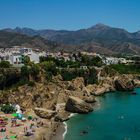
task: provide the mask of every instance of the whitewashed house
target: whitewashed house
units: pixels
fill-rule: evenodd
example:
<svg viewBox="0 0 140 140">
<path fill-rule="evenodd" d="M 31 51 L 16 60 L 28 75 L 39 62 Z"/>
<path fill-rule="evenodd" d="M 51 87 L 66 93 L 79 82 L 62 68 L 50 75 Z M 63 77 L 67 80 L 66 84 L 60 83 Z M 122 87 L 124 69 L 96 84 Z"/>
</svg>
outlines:
<svg viewBox="0 0 140 140">
<path fill-rule="evenodd" d="M 22 64 L 23 63 L 23 59 L 21 55 L 22 54 L 17 53 L 15 54 L 13 54 L 9 56 L 9 60 L 11 64 Z"/>
<path fill-rule="evenodd" d="M 31 62 L 38 63 L 39 63 L 39 53 L 37 53 L 30 48 L 21 48 L 20 51 L 21 55 L 26 56 L 28 56 L 29 57 Z"/>
<path fill-rule="evenodd" d="M 118 64 L 119 62 L 119 58 L 113 57 L 105 57 L 103 61 L 103 63 L 107 64 L 105 65 Z"/>
</svg>

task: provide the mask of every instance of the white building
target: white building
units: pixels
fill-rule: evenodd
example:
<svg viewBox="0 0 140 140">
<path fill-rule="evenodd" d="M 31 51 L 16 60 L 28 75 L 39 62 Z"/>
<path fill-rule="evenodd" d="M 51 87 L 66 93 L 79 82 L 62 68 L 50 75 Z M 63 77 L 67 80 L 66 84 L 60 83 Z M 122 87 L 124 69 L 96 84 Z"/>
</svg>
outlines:
<svg viewBox="0 0 140 140">
<path fill-rule="evenodd" d="M 2 60 L 8 61 L 12 64 L 23 64 L 23 56 L 29 56 L 31 62 L 38 63 L 39 63 L 39 57 L 42 56 L 46 56 L 46 53 L 39 50 L 34 50 L 30 48 L 22 48 L 19 46 L 14 46 L 16 47 L 8 48 L 1 48 L 0 51 L 0 61 L 4 61 Z"/>
<path fill-rule="evenodd" d="M 105 57 L 103 61 L 103 63 L 107 64 L 105 65 L 118 64 L 119 62 L 119 58 L 113 57 Z"/>
<path fill-rule="evenodd" d="M 123 64 L 132 63 L 132 60 L 127 60 L 124 58 L 110 57 L 107 57 L 103 58 L 103 63 L 107 64 L 105 65 L 118 64 Z"/>
<path fill-rule="evenodd" d="M 30 48 L 21 48 L 20 51 L 21 55 L 26 56 L 28 56 L 30 59 L 30 61 L 35 63 L 39 63 L 39 53 L 38 53 L 34 51 Z"/>
<path fill-rule="evenodd" d="M 17 53 L 19 54 L 13 54 L 9 56 L 9 60 L 11 64 L 19 64 L 23 63 L 23 59 L 21 55 L 22 54 Z"/>
</svg>

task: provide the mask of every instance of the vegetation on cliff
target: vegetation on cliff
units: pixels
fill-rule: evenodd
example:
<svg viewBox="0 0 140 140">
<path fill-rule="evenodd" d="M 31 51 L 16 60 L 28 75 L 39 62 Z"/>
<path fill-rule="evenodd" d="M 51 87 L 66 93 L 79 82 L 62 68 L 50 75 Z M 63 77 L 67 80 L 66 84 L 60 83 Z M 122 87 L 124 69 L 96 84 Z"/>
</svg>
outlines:
<svg viewBox="0 0 140 140">
<path fill-rule="evenodd" d="M 136 64 L 124 65 L 126 64 L 118 64 L 114 65 L 110 65 L 109 67 L 110 69 L 114 69 L 115 70 L 121 74 L 140 74 L 140 65 Z"/>
<path fill-rule="evenodd" d="M 2 104 L 4 105 L 0 105 L 1 110 L 0 108 L 0 110 L 5 113 L 8 114 L 14 113 L 15 111 L 14 107 L 8 104 L 6 105 Z"/>
<path fill-rule="evenodd" d="M 34 86 L 36 81 L 37 82 L 40 81 L 42 78 L 46 80 L 46 82 L 50 82 L 52 80 L 53 76 L 59 75 L 60 74 L 65 81 L 71 81 L 71 80 L 76 78 L 77 77 L 83 77 L 86 85 L 88 84 L 92 84 L 97 83 L 97 72 L 94 66 L 101 66 L 102 64 L 101 59 L 98 57 L 91 58 L 86 56 L 80 56 L 80 52 L 78 58 L 75 55 L 76 61 L 65 61 L 64 59 L 60 59 L 60 60 L 50 57 L 44 58 L 46 57 L 41 57 L 40 59 L 40 63 L 38 64 L 31 63 L 27 56 L 24 59 L 24 66 L 23 66 L 20 68 L 15 68 L 10 65 L 9 62 L 3 61 L 0 64 L 1 67 L 0 72 L 0 89 L 5 89 L 8 87 L 12 87 L 10 86 L 17 87 L 26 84 L 31 85 L 29 86 Z"/>
<path fill-rule="evenodd" d="M 57 75 L 61 75 L 63 80 L 66 81 L 70 81 L 78 77 L 83 77 L 85 85 L 92 84 L 97 84 L 99 76 L 99 72 L 98 68 L 102 69 L 101 70 L 100 76 L 102 77 L 107 76 L 114 76 L 117 74 L 140 74 L 139 65 L 133 64 L 128 65 L 120 64 L 105 66 L 103 64 L 100 58 L 98 57 L 88 57 L 85 55 L 81 55 L 79 52 L 78 56 L 74 55 L 76 61 L 69 61 L 71 60 L 66 61 L 63 59 L 58 59 L 50 57 L 41 57 L 40 59 L 40 63 L 38 64 L 31 63 L 27 56 L 24 58 L 25 64 L 24 62 L 25 65 L 20 68 L 15 68 L 10 65 L 9 62 L 3 61 L 0 64 L 0 89 L 5 89 L 12 86 L 15 87 L 21 86 L 26 84 L 30 86 L 34 86 L 36 82 L 40 82 L 43 78 L 45 81 L 45 83 L 49 83 L 52 79 L 53 77 Z"/>
</svg>

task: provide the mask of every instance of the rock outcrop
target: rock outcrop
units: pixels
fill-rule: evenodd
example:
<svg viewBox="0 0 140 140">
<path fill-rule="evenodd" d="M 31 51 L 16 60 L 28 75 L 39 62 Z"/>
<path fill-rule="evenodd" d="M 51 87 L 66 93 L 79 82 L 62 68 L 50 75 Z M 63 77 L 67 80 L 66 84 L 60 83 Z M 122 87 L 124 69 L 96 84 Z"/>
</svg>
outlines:
<svg viewBox="0 0 140 140">
<path fill-rule="evenodd" d="M 114 80 L 116 90 L 121 91 L 133 91 L 135 86 L 134 85 L 133 80 L 132 82 L 132 78 L 131 80 L 128 76 L 125 75 L 121 75 L 123 76 L 117 77 L 115 78 L 115 82 Z"/>
<path fill-rule="evenodd" d="M 97 87 L 94 93 L 95 96 L 99 96 L 104 94 L 106 92 L 106 88 L 104 87 Z"/>
<path fill-rule="evenodd" d="M 133 82 L 135 87 L 140 87 L 140 80 L 136 79 L 134 79 Z"/>
<path fill-rule="evenodd" d="M 75 90 L 80 91 L 85 87 L 84 83 L 84 79 L 82 77 L 78 77 L 75 79 L 70 82 L 69 82 L 68 86 L 68 90 L 70 90 L 74 91 Z"/>
<path fill-rule="evenodd" d="M 70 113 L 76 113 L 85 114 L 90 112 L 93 111 L 93 105 L 96 101 L 94 96 L 100 96 L 106 93 L 107 92 L 118 90 L 119 91 L 132 91 L 136 86 L 140 87 L 140 77 L 132 77 L 132 75 L 123 75 L 115 74 L 114 70 L 110 76 L 109 73 L 109 69 L 105 70 L 107 71 L 99 72 L 98 79 L 98 84 L 88 85 L 85 87 L 84 79 L 79 77 L 70 81 L 63 81 L 62 77 L 60 75 L 53 77 L 52 81 L 47 83 L 46 83 L 45 79 L 42 79 L 41 82 L 36 83 L 34 87 L 26 85 L 22 86 L 21 86 L 15 89 L 8 90 L 0 92 L 0 102 L 3 103 L 19 104 L 22 109 L 30 114 L 32 110 L 34 115 L 39 117 L 41 118 L 50 119 L 54 121 L 61 122 L 68 120 L 69 118 Z M 46 131 L 45 132 L 45 133 L 40 135 L 42 135 L 45 137 Z"/>
<path fill-rule="evenodd" d="M 108 92 L 115 91 L 115 87 L 114 84 L 115 86 L 114 82 L 114 78 L 112 77 L 104 77 L 103 79 L 102 77 L 102 81 L 100 78 L 100 81 L 98 85 L 95 84 L 91 85 L 87 85 L 86 88 L 87 90 L 91 95 L 100 96 Z"/>
<path fill-rule="evenodd" d="M 65 111 L 62 111 L 58 113 L 55 117 L 55 121 L 59 122 L 63 122 L 69 120 L 70 118 L 69 117 L 70 115 L 71 114 Z"/>
<path fill-rule="evenodd" d="M 42 108 L 35 108 L 34 110 L 35 114 L 41 118 L 50 119 L 55 116 L 56 112 L 51 110 L 49 110 Z"/>
<path fill-rule="evenodd" d="M 95 103 L 96 101 L 95 97 L 93 96 L 88 96 L 90 97 L 85 97 L 83 100 L 87 103 Z"/>
<path fill-rule="evenodd" d="M 91 85 L 87 85 L 86 88 L 88 92 L 92 95 L 94 95 L 95 89 L 96 91 L 97 85 L 95 84 L 93 85 L 89 84 Z"/>
<path fill-rule="evenodd" d="M 81 98 L 70 96 L 66 104 L 66 110 L 73 113 L 78 113 L 83 114 L 88 113 L 92 111 L 93 111 L 93 107 L 89 104 L 85 102 L 86 101 L 79 99 Z"/>
</svg>

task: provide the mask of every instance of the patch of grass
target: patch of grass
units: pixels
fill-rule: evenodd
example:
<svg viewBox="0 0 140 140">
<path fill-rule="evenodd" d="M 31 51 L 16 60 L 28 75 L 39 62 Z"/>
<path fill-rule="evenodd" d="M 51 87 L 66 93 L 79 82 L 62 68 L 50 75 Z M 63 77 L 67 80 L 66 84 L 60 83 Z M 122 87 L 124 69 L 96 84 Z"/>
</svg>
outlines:
<svg viewBox="0 0 140 140">
<path fill-rule="evenodd" d="M 35 86 L 35 82 L 31 81 L 29 81 L 28 84 L 28 86 L 34 87 Z"/>
<path fill-rule="evenodd" d="M 140 65 L 126 65 L 122 64 L 118 64 L 116 65 L 110 65 L 109 67 L 115 70 L 121 74 L 140 74 Z"/>
</svg>

